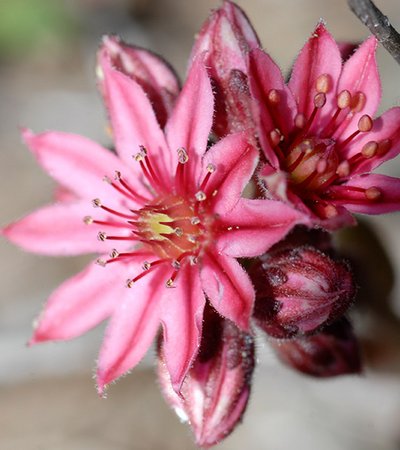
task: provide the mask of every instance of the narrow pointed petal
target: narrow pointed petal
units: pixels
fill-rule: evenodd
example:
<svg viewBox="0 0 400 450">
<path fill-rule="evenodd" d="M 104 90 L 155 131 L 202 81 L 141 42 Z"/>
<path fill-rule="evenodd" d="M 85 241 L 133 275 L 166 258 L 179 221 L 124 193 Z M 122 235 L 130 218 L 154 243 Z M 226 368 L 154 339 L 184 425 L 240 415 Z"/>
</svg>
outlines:
<svg viewBox="0 0 400 450">
<path fill-rule="evenodd" d="M 178 277 L 175 283 L 176 288 L 167 288 L 163 295 L 162 310 L 162 321 L 164 332 L 163 347 L 167 368 L 170 375 L 171 383 L 175 391 L 179 393 L 184 379 L 194 360 L 197 354 L 200 344 L 205 297 L 201 287 L 199 274 L 197 266 L 192 266 L 189 264 L 180 269 Z"/>
<path fill-rule="evenodd" d="M 138 83 L 147 95 L 153 107 L 159 123 L 163 128 L 171 112 L 176 99 L 180 90 L 180 85 L 178 77 L 172 68 L 163 58 L 148 50 L 126 44 L 116 36 L 104 36 L 102 45 L 99 51 L 99 59 L 102 53 L 106 53 L 111 60 L 114 67 L 121 72 Z M 105 96 L 107 94 L 104 88 L 104 78 L 100 66 L 98 80 L 100 89 Z M 109 100 L 105 99 L 107 104 Z"/>
<path fill-rule="evenodd" d="M 145 276 L 133 285 L 132 289 L 126 288 L 122 298 L 116 299 L 118 306 L 115 310 L 107 328 L 100 352 L 97 373 L 98 391 L 103 394 L 106 385 L 117 379 L 135 366 L 146 353 L 158 330 L 160 321 L 160 298 L 166 285 L 161 281 L 166 275 L 165 269 L 161 268 Z M 142 271 L 141 264 L 132 264 L 130 268 L 133 276 Z"/>
<path fill-rule="evenodd" d="M 324 23 L 319 23 L 312 35 L 301 51 L 295 62 L 290 80 L 288 85 L 293 94 L 298 107 L 298 112 L 304 114 L 307 119 L 310 116 L 314 108 L 314 98 L 317 93 L 316 86 L 316 82 L 319 76 L 324 75 L 328 75 L 328 80 L 329 88 L 326 94 L 327 101 L 325 105 L 319 113 L 318 125 L 318 129 L 323 129 L 326 123 L 332 115 L 332 111 L 336 110 L 336 92 L 337 84 L 342 68 L 342 63 L 339 48 L 331 35 L 326 29 Z"/>
<path fill-rule="evenodd" d="M 361 91 L 365 96 L 365 103 L 362 109 L 354 114 L 344 127 L 339 128 L 342 134 L 346 128 L 350 131 L 356 129 L 358 121 L 361 116 L 366 114 L 372 117 L 375 115 L 381 99 L 381 87 L 376 58 L 377 39 L 371 35 L 346 62 L 343 67 L 343 71 L 338 84 L 338 91 L 347 90 L 353 95 Z"/>
<path fill-rule="evenodd" d="M 79 135 L 59 132 L 47 132 L 35 134 L 25 129 L 22 134 L 24 140 L 46 172 L 58 182 L 81 198 L 86 198 L 90 200 L 96 197 L 107 199 L 112 198 L 112 188 L 103 181 L 105 175 L 112 176 L 116 170 L 126 173 L 128 169 L 118 158 L 109 151 L 92 141 Z"/>
<path fill-rule="evenodd" d="M 132 160 L 132 156 L 138 153 L 140 146 L 144 146 L 147 150 L 153 164 L 158 171 L 159 178 L 166 183 L 165 175 L 171 172 L 170 156 L 163 133 L 157 121 L 155 114 L 148 98 L 140 85 L 135 81 L 113 67 L 111 60 L 104 54 L 100 59 L 101 69 L 103 73 L 105 94 L 117 151 L 122 159 L 140 179 L 142 172 L 138 163 Z"/>
<path fill-rule="evenodd" d="M 260 49 L 256 49 L 249 53 L 249 82 L 252 95 L 256 101 L 255 105 L 259 137 L 260 138 L 263 150 L 270 164 L 275 168 L 279 167 L 279 162 L 276 153 L 271 144 L 270 135 L 271 131 L 278 129 L 283 136 L 287 138 L 289 132 L 293 129 L 295 116 L 297 111 L 296 104 L 292 94 L 285 84 L 282 74 L 279 68 L 268 55 Z M 271 98 L 271 92 L 274 92 L 276 98 Z"/>
<path fill-rule="evenodd" d="M 378 145 L 376 155 L 370 158 L 361 158 L 361 161 L 352 168 L 352 176 L 369 172 L 380 166 L 384 162 L 394 158 L 400 153 L 400 107 L 393 107 L 385 112 L 378 118 L 374 120 L 373 129 L 355 143 L 346 157 L 347 158 L 351 157 L 361 152 L 366 144 L 370 142 L 376 142 Z"/>
<path fill-rule="evenodd" d="M 124 283 L 126 277 L 124 273 L 125 267 L 109 265 L 106 269 L 92 262 L 85 270 L 66 281 L 52 293 L 40 317 L 30 344 L 34 344 L 45 341 L 66 340 L 79 336 L 97 325 L 111 315 L 126 290 Z"/>
<path fill-rule="evenodd" d="M 231 132 L 240 131 L 252 127 L 251 104 L 247 80 L 246 56 L 249 50 L 260 46 L 258 38 L 248 19 L 242 10 L 232 2 L 224 2 L 223 6 L 215 11 L 205 23 L 199 33 L 192 52 L 192 60 L 205 52 L 205 63 L 212 81 L 216 95 L 214 133 L 219 136 L 223 136 Z"/>
<path fill-rule="evenodd" d="M 202 287 L 214 308 L 223 316 L 233 321 L 239 327 L 245 331 L 249 329 L 249 322 L 253 307 L 255 293 L 251 282 L 247 274 L 240 264 L 233 258 L 222 254 L 210 252 L 204 255 L 200 274 Z"/>
<path fill-rule="evenodd" d="M 241 198 L 233 210 L 224 216 L 223 221 L 227 224 L 226 231 L 218 237 L 217 247 L 219 251 L 230 256 L 239 257 L 252 257 L 260 255 L 265 252 L 274 244 L 283 238 L 297 224 L 307 222 L 306 216 L 301 213 L 290 206 L 278 201 L 268 200 L 253 200 Z"/>
<path fill-rule="evenodd" d="M 64 256 L 77 255 L 88 253 L 104 252 L 116 245 L 109 242 L 100 242 L 97 238 L 98 229 L 91 225 L 84 224 L 84 219 L 93 209 L 89 202 L 82 201 L 78 203 L 62 203 L 45 206 L 37 210 L 18 221 L 9 225 L 2 230 L 2 234 L 6 236 L 10 241 L 28 251 L 41 254 L 50 255 L 60 255 Z M 103 226 L 104 231 L 111 231 L 110 228 Z"/>
<path fill-rule="evenodd" d="M 400 210 L 400 179 L 378 174 L 367 174 L 351 178 L 348 183 L 340 186 L 335 186 L 330 189 L 331 193 L 334 197 L 334 203 L 342 205 L 350 211 L 355 213 L 374 214 L 381 214 Z M 354 192 L 351 188 L 361 188 L 367 192 Z"/>
<path fill-rule="evenodd" d="M 251 133 L 247 132 L 239 132 L 228 136 L 222 139 L 209 150 L 204 157 L 202 166 L 205 170 L 210 164 L 215 169 L 211 176 L 207 186 L 207 192 L 210 196 L 217 190 L 214 206 L 214 211 L 221 215 L 233 208 L 239 199 L 243 190 L 250 179 L 258 163 L 258 152 L 253 142 Z"/>
<path fill-rule="evenodd" d="M 166 129 L 166 133 L 168 144 L 177 163 L 177 155 L 176 151 L 181 147 L 185 149 L 191 161 L 188 165 L 192 171 L 192 177 L 196 172 L 196 168 L 207 148 L 208 137 L 211 129 L 213 113 L 213 96 L 210 81 L 205 67 L 202 58 L 198 57 L 192 64 L 185 84 L 176 104 L 174 111 L 167 124 Z"/>
</svg>

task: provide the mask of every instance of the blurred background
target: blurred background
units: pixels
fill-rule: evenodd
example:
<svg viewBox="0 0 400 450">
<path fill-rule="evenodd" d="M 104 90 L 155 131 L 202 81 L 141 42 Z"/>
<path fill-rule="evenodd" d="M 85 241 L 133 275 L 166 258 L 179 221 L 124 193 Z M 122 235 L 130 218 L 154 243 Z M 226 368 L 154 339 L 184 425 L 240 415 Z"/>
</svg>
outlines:
<svg viewBox="0 0 400 450">
<path fill-rule="evenodd" d="M 104 33 L 117 33 L 127 41 L 146 47 L 161 54 L 174 65 L 183 78 L 194 35 L 211 10 L 220 4 L 213 0 L 0 0 L 0 212 L 0 225 L 4 225 L 51 200 L 53 183 L 40 169 L 20 141 L 18 126 L 28 126 L 36 132 L 51 129 L 80 133 L 103 143 L 107 142 L 105 113 L 96 89 L 94 71 L 96 49 Z M 131 374 L 110 388 L 108 400 L 100 400 L 97 395 L 92 375 L 103 329 L 98 329 L 70 343 L 45 344 L 29 349 L 24 346 L 31 333 L 32 323 L 50 292 L 62 281 L 82 268 L 87 260 L 81 258 L 53 259 L 26 254 L 1 239 L 0 362 L 0 448 L 7 450 L 97 450 L 194 449 L 188 429 L 178 421 L 162 400 L 153 371 L 151 355 Z M 366 277 L 374 283 L 363 294 L 365 307 L 353 310 L 356 329 L 362 339 L 367 366 L 363 376 L 323 380 L 315 380 L 295 373 L 277 363 L 265 339 L 258 337 L 259 366 L 256 371 L 252 398 L 243 424 L 219 449 L 400 450 L 400 286 L 398 281 L 392 285 L 389 268 L 380 249 L 369 247 L 374 237 L 365 233 L 347 238 L 344 250 L 350 253 L 358 241 L 364 246 L 363 259 L 368 262 Z M 237 3 L 245 8 L 265 47 L 283 69 L 288 70 L 295 56 L 321 16 L 338 41 L 362 41 L 369 33 L 348 10 L 345 0 L 242 0 Z M 400 216 L 394 214 L 369 220 L 391 258 L 397 281 L 400 275 Z M 383 87 L 382 110 L 400 103 L 400 68 L 383 49 L 378 49 Z M 376 2 L 389 17 L 395 27 L 400 30 L 400 5 L 398 0 L 381 0 Z M 391 175 L 400 176 L 400 159 L 383 169 Z"/>
</svg>

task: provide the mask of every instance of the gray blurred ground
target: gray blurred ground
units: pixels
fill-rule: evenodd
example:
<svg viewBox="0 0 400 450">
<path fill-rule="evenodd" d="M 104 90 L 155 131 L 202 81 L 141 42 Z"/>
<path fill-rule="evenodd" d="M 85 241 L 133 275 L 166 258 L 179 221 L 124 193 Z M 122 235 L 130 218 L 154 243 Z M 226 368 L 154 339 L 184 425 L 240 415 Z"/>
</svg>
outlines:
<svg viewBox="0 0 400 450">
<path fill-rule="evenodd" d="M 49 344 L 27 349 L 25 343 L 30 335 L 32 322 L 50 292 L 63 280 L 84 267 L 85 258 L 53 259 L 26 254 L 2 240 L 0 246 L 2 261 L 0 276 L 0 448 L 7 450 L 98 450 L 194 449 L 187 427 L 181 425 L 164 404 L 158 391 L 151 366 L 151 356 L 137 369 L 110 389 L 108 400 L 98 399 L 91 375 L 102 333 L 101 328 L 71 343 Z M 15 21 L 21 26 L 20 39 L 4 34 L 6 29 L 0 21 L 0 44 L 6 40 L 8 47 L 0 47 L 0 208 L 2 225 L 51 200 L 52 182 L 38 167 L 20 142 L 18 127 L 24 125 L 38 131 L 53 129 L 80 133 L 106 144 L 105 116 L 94 82 L 94 56 L 101 34 L 115 31 L 127 40 L 152 49 L 164 55 L 183 76 L 193 37 L 210 8 L 218 5 L 218 1 L 147 0 L 119 1 L 95 0 L 52 1 L 59 9 L 42 25 L 40 14 L 37 23 L 48 32 L 38 37 L 30 28 L 39 0 L 1 0 L 0 17 L 4 17 L 6 11 L 17 14 L 16 4 L 36 6 L 26 18 Z M 277 363 L 263 339 L 258 340 L 260 364 L 256 372 L 253 395 L 244 423 L 220 448 L 230 449 L 385 450 L 398 450 L 400 446 L 400 336 L 398 321 L 359 313 L 356 325 L 365 337 L 365 351 L 371 364 L 362 377 L 348 377 L 326 381 L 317 381 L 292 373 Z M 345 0 L 243 0 L 238 3 L 246 8 L 266 48 L 283 69 L 287 68 L 321 16 L 326 20 L 331 31 L 338 40 L 361 41 L 368 34 L 347 9 Z M 384 93 L 382 110 L 400 103 L 400 68 L 381 48 L 379 52 Z M 399 279 L 400 257 L 399 214 L 372 219 L 389 251 Z M 394 25 L 400 28 L 400 5 L 397 0 L 381 0 L 378 4 L 390 17 Z M 391 294 L 395 309 L 400 316 L 399 283 Z M 386 172 L 400 177 L 400 160 L 389 165 Z M 30 31 L 21 43 L 24 27 Z"/>
</svg>

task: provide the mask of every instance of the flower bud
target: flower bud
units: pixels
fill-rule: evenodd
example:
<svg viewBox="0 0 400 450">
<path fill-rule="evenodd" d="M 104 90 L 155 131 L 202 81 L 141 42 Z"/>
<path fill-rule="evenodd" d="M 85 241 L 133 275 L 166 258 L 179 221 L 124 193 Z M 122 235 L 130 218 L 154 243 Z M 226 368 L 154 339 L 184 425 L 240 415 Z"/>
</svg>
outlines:
<svg viewBox="0 0 400 450">
<path fill-rule="evenodd" d="M 302 246 L 293 249 L 274 252 L 263 257 L 252 269 L 251 276 L 256 289 L 256 299 L 254 313 L 254 317 L 256 324 L 271 336 L 279 338 L 286 338 L 298 335 L 313 333 L 325 324 L 330 323 L 342 315 L 350 305 L 355 295 L 355 287 L 352 275 L 348 267 L 345 263 L 334 260 L 322 252 L 310 246 Z"/>
<path fill-rule="evenodd" d="M 317 377 L 329 377 L 347 374 L 355 374 L 361 372 L 361 360 L 358 342 L 353 332 L 352 327 L 349 321 L 343 317 L 339 320 L 328 326 L 323 331 L 311 336 L 306 336 L 288 340 L 273 340 L 272 345 L 279 358 L 285 363 L 295 369 L 306 374 Z"/>
<path fill-rule="evenodd" d="M 205 64 L 209 69 L 209 74 L 212 80 L 215 94 L 215 110 L 214 133 L 220 137 L 231 132 L 247 129 L 252 125 L 250 96 L 247 78 L 247 54 L 249 50 L 260 46 L 259 39 L 243 11 L 236 5 L 226 0 L 222 7 L 216 10 L 205 23 L 199 33 L 192 52 L 192 59 L 203 53 L 205 57 Z"/>
<path fill-rule="evenodd" d="M 159 360 L 158 373 L 161 386 L 165 399 L 183 421 L 188 421 L 194 434 L 197 446 L 204 448 L 208 448 L 222 440 L 233 430 L 240 420 L 246 408 L 250 392 L 252 374 L 254 367 L 254 341 L 250 335 L 241 331 L 231 322 L 220 317 L 211 307 L 206 306 L 202 340 L 199 353 L 183 384 L 180 396 L 173 390 L 163 356 L 162 347 L 158 352 Z"/>
<path fill-rule="evenodd" d="M 163 58 L 147 50 L 126 44 L 116 36 L 104 36 L 102 45 L 99 50 L 98 55 L 98 60 L 97 75 L 99 88 L 107 103 L 107 96 L 101 66 L 101 61 L 103 57 L 107 57 L 111 59 L 112 65 L 119 71 L 139 84 L 145 92 L 153 106 L 155 112 L 160 126 L 163 128 L 171 112 L 176 99 L 180 90 L 180 84 L 177 76 L 169 64 L 165 62 Z"/>
</svg>

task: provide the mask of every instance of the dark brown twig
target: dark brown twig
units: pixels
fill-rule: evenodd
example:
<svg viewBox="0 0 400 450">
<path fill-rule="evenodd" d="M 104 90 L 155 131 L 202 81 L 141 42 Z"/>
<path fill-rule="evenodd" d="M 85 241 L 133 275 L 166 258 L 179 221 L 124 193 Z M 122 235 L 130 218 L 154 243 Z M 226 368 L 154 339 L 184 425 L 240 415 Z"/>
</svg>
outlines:
<svg viewBox="0 0 400 450">
<path fill-rule="evenodd" d="M 375 35 L 378 40 L 400 65 L 400 34 L 394 29 L 389 20 L 376 6 L 371 0 L 348 0 L 348 4 L 350 8 L 363 24 L 367 26 L 371 32 Z"/>
</svg>

